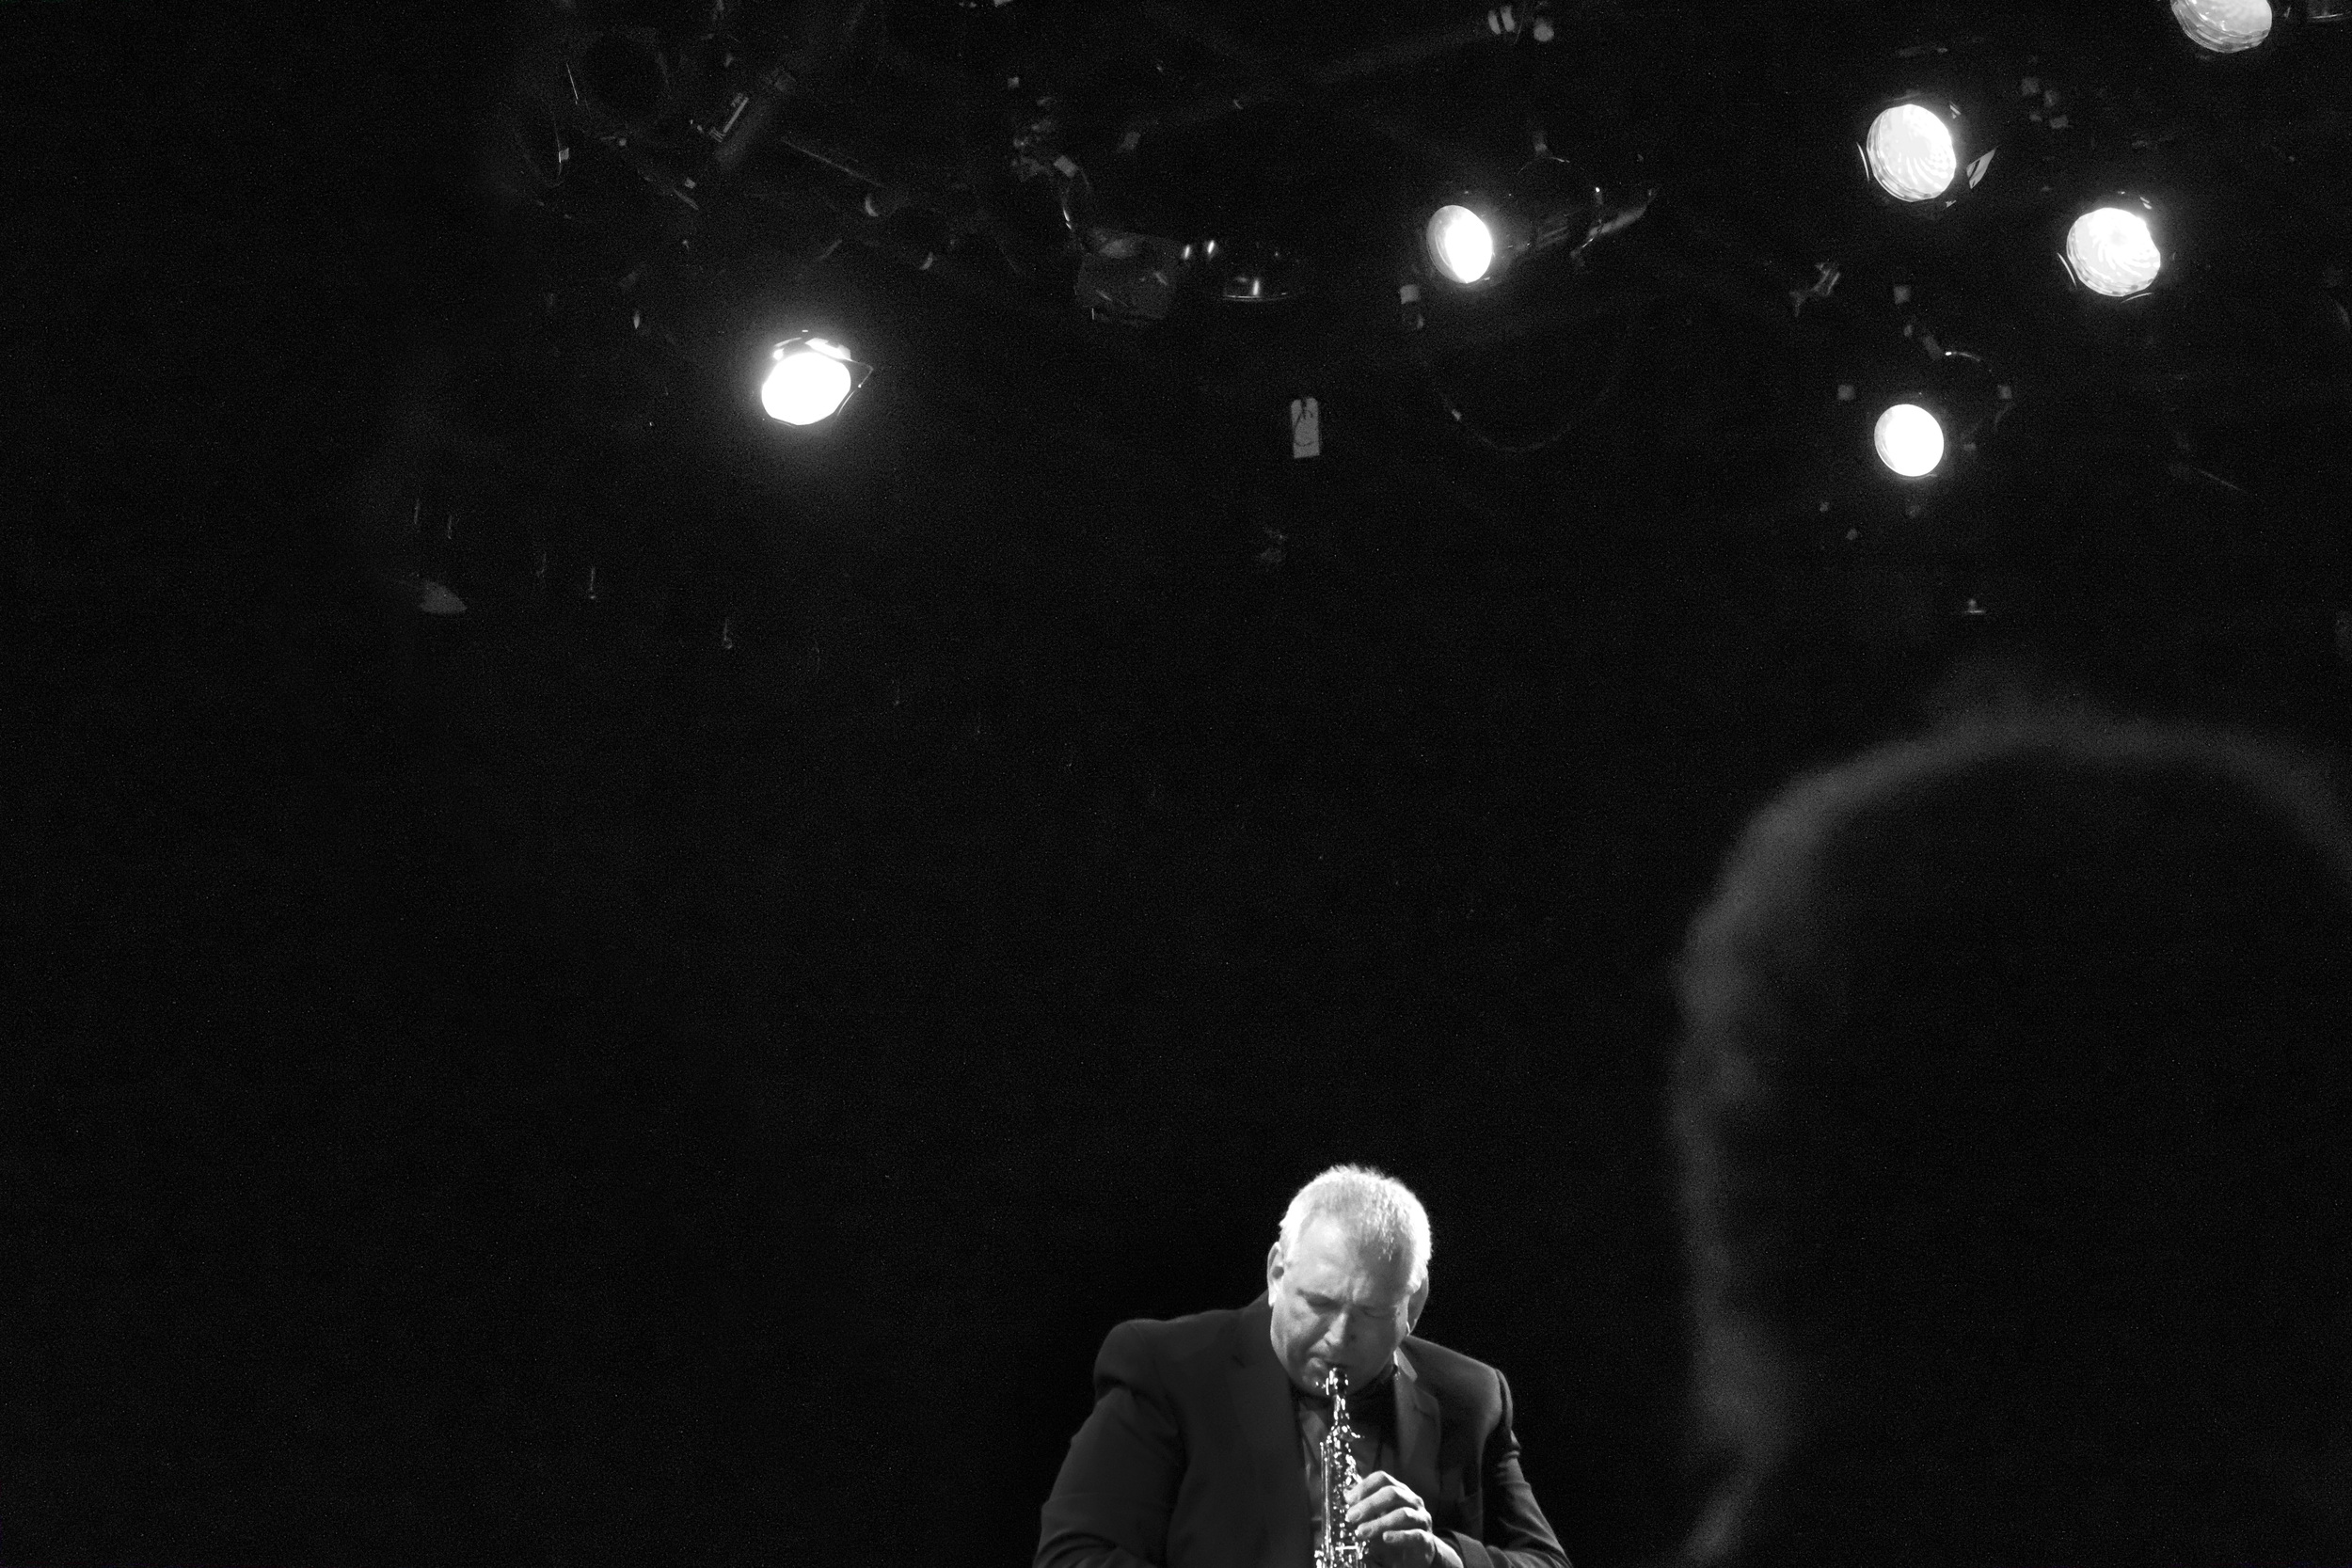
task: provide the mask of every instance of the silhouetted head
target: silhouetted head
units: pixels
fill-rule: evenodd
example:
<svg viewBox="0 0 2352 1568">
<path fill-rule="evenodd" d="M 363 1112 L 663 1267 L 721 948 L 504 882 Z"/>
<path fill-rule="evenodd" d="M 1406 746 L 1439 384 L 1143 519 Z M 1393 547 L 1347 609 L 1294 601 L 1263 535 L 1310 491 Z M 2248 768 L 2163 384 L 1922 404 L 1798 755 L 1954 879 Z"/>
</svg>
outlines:
<svg viewBox="0 0 2352 1568">
<path fill-rule="evenodd" d="M 1672 1102 L 1693 1317 L 1693 1414 L 1702 1446 L 1729 1471 L 1688 1548 L 1707 1563 L 1937 1563 L 1987 1568 L 2352 1560 L 2346 1430 L 2352 1259 L 2352 846 L 2323 781 L 2290 755 L 2243 736 L 2074 715 L 1965 721 L 1797 783 L 1752 821 L 1690 937 L 1679 977 L 1684 1026 Z"/>
</svg>

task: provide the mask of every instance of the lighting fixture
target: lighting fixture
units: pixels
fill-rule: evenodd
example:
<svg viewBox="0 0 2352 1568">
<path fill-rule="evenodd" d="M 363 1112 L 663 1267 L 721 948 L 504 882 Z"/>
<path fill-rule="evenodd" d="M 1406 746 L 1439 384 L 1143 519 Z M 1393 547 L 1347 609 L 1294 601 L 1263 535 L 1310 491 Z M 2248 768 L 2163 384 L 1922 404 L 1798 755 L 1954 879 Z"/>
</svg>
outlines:
<svg viewBox="0 0 2352 1568">
<path fill-rule="evenodd" d="M 2271 36 L 2278 18 L 2269 0 L 2169 0 L 2171 15 L 2183 34 L 2201 50 L 2216 55 L 2239 55 L 2260 48 Z"/>
<path fill-rule="evenodd" d="M 871 367 L 856 361 L 847 349 L 824 338 L 803 335 L 784 340 L 771 347 L 770 367 L 760 389 L 762 406 L 772 419 L 797 426 L 813 425 L 835 415 L 871 372 Z"/>
<path fill-rule="evenodd" d="M 2142 198 L 2122 198 L 2104 202 L 2082 213 L 2068 228 L 2062 255 L 2069 273 L 2079 286 L 2096 294 L 2118 299 L 2142 294 L 2153 285 L 2163 266 L 2152 205 Z"/>
<path fill-rule="evenodd" d="M 1915 90 L 1879 103 L 1856 131 L 1856 151 L 1872 186 L 1893 204 L 1929 214 L 1942 212 L 1963 198 L 1985 179 L 1996 151 L 1979 115 L 1965 112 L 1949 96 Z"/>
<path fill-rule="evenodd" d="M 1878 416 L 1873 428 L 1873 443 L 1879 459 L 1892 472 L 1905 479 L 1923 478 L 1936 470 L 1944 459 L 1947 440 L 1941 423 L 1929 409 L 1915 402 L 1900 402 L 1888 406 Z"/>
<path fill-rule="evenodd" d="M 1570 161 L 1545 151 L 1533 158 L 1500 187 L 1461 187 L 1448 194 L 1421 224 L 1420 245 L 1423 266 L 1436 279 L 1469 288 L 1499 277 L 1532 256 L 1559 248 L 1576 254 L 1597 240 L 1629 226 L 1645 213 L 1651 193 L 1630 197 L 1612 196 Z"/>
<path fill-rule="evenodd" d="M 1470 207 L 1450 202 L 1438 208 L 1428 220 L 1423 233 L 1428 260 L 1444 277 L 1457 284 L 1473 284 L 1485 279 L 1495 259 L 1494 236 L 1488 223 Z"/>
</svg>

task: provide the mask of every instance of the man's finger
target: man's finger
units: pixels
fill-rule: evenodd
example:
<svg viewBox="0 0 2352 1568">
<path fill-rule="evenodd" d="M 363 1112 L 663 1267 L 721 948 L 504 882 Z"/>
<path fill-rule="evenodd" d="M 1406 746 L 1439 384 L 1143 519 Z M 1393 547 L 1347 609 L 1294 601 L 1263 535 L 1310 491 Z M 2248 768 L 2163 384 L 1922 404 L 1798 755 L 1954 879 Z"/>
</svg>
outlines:
<svg viewBox="0 0 2352 1568">
<path fill-rule="evenodd" d="M 1427 1568 L 1438 1560 L 1436 1537 L 1430 1530 L 1417 1528 L 1395 1530 L 1375 1538 L 1371 1544 L 1375 1548 L 1374 1560 L 1382 1564 L 1401 1565 L 1405 1568 Z"/>
</svg>

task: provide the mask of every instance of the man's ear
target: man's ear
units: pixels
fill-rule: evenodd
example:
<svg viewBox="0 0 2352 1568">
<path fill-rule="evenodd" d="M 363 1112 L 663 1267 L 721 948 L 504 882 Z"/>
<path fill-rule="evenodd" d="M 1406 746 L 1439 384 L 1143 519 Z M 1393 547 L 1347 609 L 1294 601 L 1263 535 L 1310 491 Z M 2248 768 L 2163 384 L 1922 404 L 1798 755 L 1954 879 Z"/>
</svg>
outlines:
<svg viewBox="0 0 2352 1568">
<path fill-rule="evenodd" d="M 1269 1249 L 1266 1263 L 1266 1275 L 1269 1293 L 1279 1277 L 1282 1271 L 1282 1250 L 1279 1239 Z"/>
<path fill-rule="evenodd" d="M 1422 1285 L 1409 1296 L 1406 1307 L 1406 1332 L 1411 1334 L 1425 1307 L 1430 1291 L 1431 1281 L 1425 1274 Z"/>
</svg>

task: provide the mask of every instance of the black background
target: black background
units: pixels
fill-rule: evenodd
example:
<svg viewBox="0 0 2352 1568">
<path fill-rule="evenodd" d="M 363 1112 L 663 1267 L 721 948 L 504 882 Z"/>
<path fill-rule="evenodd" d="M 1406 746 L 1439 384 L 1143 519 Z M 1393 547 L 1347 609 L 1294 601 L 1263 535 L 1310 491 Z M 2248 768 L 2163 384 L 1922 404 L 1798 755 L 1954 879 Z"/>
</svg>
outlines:
<svg viewBox="0 0 2352 1568">
<path fill-rule="evenodd" d="M 1645 452 L 1645 419 L 1706 407 L 1732 369 L 1638 372 L 1569 483 L 1507 480 L 1483 520 L 1411 467 L 1337 481 L 1089 444 L 911 373 L 870 389 L 898 437 L 748 480 L 677 458 L 575 470 L 612 531 L 613 592 L 427 621 L 370 594 L 343 516 L 418 340 L 463 343 L 501 319 L 512 259 L 464 198 L 482 90 L 511 45 L 502 21 L 447 7 L 173 14 L 87 0 L 13 0 L 0 20 L 30 117 L 9 301 L 24 506 L 8 584 L 6 1123 L 0 1145 L 0 1558 L 14 1564 L 1022 1560 L 1109 1325 L 1248 1301 L 1288 1194 L 1329 1162 L 1374 1162 L 1415 1185 L 1437 1226 L 1436 1291 L 1422 1331 L 1510 1373 L 1530 1478 L 1575 1560 L 1610 1564 L 1660 1551 L 1685 1516 L 1675 1403 L 1681 1356 L 1659 1113 L 1673 950 L 1738 822 L 1792 771 L 1924 721 L 1966 693 L 1949 651 L 1859 645 L 1843 585 L 1668 451 Z M 2159 594 L 2083 636 L 2055 686 L 2330 739 L 2339 705 L 2322 648 L 2280 659 L 2174 632 Z M 753 552 L 777 588 L 725 657 L 626 613 L 650 514 Z M 1280 573 L 1248 569 L 1269 494 L 1295 535 Z"/>
</svg>

